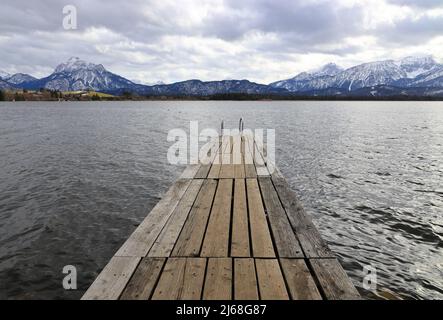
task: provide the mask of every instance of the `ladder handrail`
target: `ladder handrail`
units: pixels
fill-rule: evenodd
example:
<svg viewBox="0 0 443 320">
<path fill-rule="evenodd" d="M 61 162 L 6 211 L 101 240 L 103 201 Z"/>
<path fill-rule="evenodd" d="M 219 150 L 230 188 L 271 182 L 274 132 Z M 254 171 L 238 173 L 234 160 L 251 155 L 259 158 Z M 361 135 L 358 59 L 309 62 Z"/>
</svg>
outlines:
<svg viewBox="0 0 443 320">
<path fill-rule="evenodd" d="M 239 132 L 242 133 L 244 128 L 244 123 L 243 118 L 240 118 L 239 123 Z"/>
</svg>

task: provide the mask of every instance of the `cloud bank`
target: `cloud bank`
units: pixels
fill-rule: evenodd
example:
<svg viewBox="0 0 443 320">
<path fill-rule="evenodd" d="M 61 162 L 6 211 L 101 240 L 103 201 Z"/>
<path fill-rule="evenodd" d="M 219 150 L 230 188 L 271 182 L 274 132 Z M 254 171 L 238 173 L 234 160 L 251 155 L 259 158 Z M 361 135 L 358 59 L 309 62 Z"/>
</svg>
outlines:
<svg viewBox="0 0 443 320">
<path fill-rule="evenodd" d="M 128 2 L 109 0 L 71 0 L 66 3 L 55 0 L 27 1 L 21 0 L 3 0 L 0 4 L 0 10 L 3 14 L 0 23 L 0 69 L 9 73 L 24 72 L 39 77 L 49 75 L 56 65 L 72 56 L 78 56 L 85 60 L 102 64 L 109 70 L 141 83 L 172 82 L 196 78 L 204 80 L 225 79 L 247 79 L 261 83 L 287 78 L 307 69 L 313 69 L 329 62 L 334 62 L 346 67 L 366 61 L 405 57 L 409 55 L 430 54 L 443 61 L 443 2 L 439 0 L 340 0 L 336 1 L 316 0 L 293 1 L 289 0 L 219 0 L 149 1 L 135 0 Z M 78 10 L 78 30 L 63 30 L 63 6 L 73 4 Z"/>
</svg>

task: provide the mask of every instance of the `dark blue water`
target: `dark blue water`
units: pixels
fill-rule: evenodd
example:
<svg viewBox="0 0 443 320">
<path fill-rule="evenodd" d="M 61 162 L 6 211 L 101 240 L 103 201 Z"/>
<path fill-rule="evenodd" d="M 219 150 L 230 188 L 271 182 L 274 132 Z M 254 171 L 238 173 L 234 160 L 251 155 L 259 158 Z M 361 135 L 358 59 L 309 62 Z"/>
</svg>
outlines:
<svg viewBox="0 0 443 320">
<path fill-rule="evenodd" d="M 244 117 L 247 128 L 276 128 L 277 163 L 325 238 L 330 244 L 361 293 L 369 298 L 443 299 L 443 103 L 437 102 L 190 102 L 30 103 L 0 103 L 0 298 L 19 299 L 78 299 L 104 265 L 160 198 L 183 169 L 167 164 L 166 152 L 171 143 L 166 140 L 168 131 L 173 128 L 189 129 L 189 120 L 199 120 L 201 128 L 210 127 L 218 129 L 223 118 L 227 127 L 237 127 L 239 117 Z M 62 287 L 62 267 L 73 264 L 78 270 L 79 290 L 66 292 Z M 377 291 L 363 290 L 363 269 L 368 264 L 377 269 Z"/>
</svg>

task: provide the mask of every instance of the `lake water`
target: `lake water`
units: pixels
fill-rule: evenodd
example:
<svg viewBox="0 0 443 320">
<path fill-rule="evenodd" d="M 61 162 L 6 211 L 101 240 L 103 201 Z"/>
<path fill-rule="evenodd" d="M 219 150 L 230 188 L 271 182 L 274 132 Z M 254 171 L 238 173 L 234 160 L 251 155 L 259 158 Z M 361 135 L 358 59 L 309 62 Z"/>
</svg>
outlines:
<svg viewBox="0 0 443 320">
<path fill-rule="evenodd" d="M 247 128 L 276 128 L 277 163 L 283 173 L 361 293 L 368 298 L 443 299 L 443 102 L 166 102 L 132 102 L 0 103 L 0 298 L 21 299 L 78 299 L 115 252 L 184 169 L 167 163 L 166 153 L 171 143 L 166 140 L 168 131 L 173 128 L 189 129 L 189 120 L 198 120 L 201 128 L 210 127 L 218 129 L 223 118 L 227 127 L 236 128 L 240 117 L 244 118 Z M 77 266 L 79 287 L 75 292 L 62 289 L 62 268 L 66 265 Z M 363 290 L 363 267 L 373 265 L 377 272 L 377 292 Z"/>
</svg>

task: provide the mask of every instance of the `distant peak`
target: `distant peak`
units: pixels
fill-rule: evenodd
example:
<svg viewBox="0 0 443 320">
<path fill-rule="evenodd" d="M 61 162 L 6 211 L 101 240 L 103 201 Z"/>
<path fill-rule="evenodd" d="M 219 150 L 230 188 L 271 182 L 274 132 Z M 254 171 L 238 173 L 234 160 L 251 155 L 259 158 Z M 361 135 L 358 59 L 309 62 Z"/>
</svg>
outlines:
<svg viewBox="0 0 443 320">
<path fill-rule="evenodd" d="M 437 63 L 432 55 L 423 55 L 419 56 L 409 56 L 404 58 L 399 61 L 398 61 L 401 65 L 414 64 L 435 64 Z"/>
<path fill-rule="evenodd" d="M 96 65 L 96 64 L 86 62 L 86 61 L 82 60 L 78 57 L 70 57 L 66 62 L 61 64 L 56 67 L 55 72 L 55 73 L 66 72 L 70 72 L 83 69 L 88 70 L 96 69 L 99 70 L 104 70 L 104 67 L 100 64 Z"/>
<path fill-rule="evenodd" d="M 316 73 L 323 73 L 326 75 L 334 75 L 339 72 L 343 71 L 344 69 L 336 64 L 331 62 L 318 69 Z"/>
<path fill-rule="evenodd" d="M 4 79 L 9 77 L 12 76 L 8 73 L 0 70 L 0 79 Z"/>
</svg>

